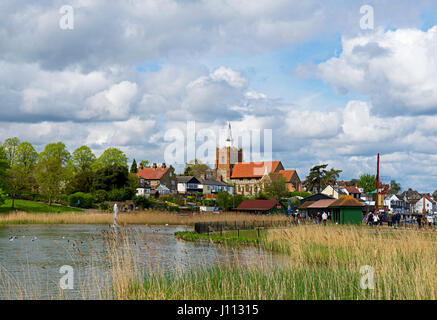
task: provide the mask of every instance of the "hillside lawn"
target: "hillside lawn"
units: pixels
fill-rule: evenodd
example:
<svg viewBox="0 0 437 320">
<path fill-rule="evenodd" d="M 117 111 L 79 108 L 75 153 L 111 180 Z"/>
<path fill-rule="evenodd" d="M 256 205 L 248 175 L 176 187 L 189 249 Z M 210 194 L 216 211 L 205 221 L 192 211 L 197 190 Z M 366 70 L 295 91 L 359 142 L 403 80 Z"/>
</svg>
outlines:
<svg viewBox="0 0 437 320">
<path fill-rule="evenodd" d="M 84 211 L 77 208 L 69 207 L 62 206 L 54 204 L 50 206 L 48 204 L 41 202 L 15 199 L 14 209 L 12 209 L 12 199 L 7 199 L 4 204 L 0 206 L 0 213 L 5 213 L 14 212 L 15 210 L 20 211 L 32 213 L 55 213 L 62 212 L 60 213 L 71 212 L 81 212 Z"/>
</svg>

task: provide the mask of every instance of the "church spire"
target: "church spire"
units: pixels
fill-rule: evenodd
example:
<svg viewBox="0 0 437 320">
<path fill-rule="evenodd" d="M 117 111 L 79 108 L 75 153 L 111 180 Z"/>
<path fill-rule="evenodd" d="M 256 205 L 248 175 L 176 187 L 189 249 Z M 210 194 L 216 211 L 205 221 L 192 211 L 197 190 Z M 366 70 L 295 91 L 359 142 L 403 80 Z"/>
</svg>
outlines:
<svg viewBox="0 0 437 320">
<path fill-rule="evenodd" d="M 232 146 L 233 142 L 231 127 L 231 125 L 229 121 L 228 122 L 227 136 L 226 141 L 226 146 Z"/>
</svg>

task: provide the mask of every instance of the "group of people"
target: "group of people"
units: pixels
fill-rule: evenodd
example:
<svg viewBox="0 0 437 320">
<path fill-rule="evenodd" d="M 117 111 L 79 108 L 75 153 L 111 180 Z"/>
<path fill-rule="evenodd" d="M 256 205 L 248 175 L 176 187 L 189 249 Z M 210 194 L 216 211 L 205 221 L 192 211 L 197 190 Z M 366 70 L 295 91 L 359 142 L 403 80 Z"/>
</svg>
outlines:
<svg viewBox="0 0 437 320">
<path fill-rule="evenodd" d="M 381 225 L 382 227 L 383 222 L 387 222 L 389 226 L 391 225 L 395 229 L 400 226 L 401 218 L 401 214 L 398 212 L 392 213 L 391 218 L 387 217 L 385 213 L 381 212 L 377 213 L 369 212 L 365 220 L 367 225 L 374 226 Z M 421 229 L 424 222 L 424 218 L 426 218 L 426 223 L 431 227 L 434 223 L 434 219 L 432 215 L 428 215 L 424 217 L 420 214 L 416 214 L 418 215 L 413 215 L 413 220 L 412 218 L 413 223 L 417 223 L 419 229 Z"/>
</svg>

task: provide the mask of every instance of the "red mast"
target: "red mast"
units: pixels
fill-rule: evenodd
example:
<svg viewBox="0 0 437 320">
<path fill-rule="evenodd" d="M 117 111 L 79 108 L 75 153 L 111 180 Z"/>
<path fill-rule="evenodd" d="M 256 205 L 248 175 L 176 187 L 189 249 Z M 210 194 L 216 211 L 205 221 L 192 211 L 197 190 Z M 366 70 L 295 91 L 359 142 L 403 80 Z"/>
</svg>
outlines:
<svg viewBox="0 0 437 320">
<path fill-rule="evenodd" d="M 377 157 L 377 167 L 376 184 L 376 191 L 375 208 L 375 213 L 378 213 L 379 211 L 379 203 L 380 191 L 379 174 L 379 164 L 380 156 L 378 152 Z"/>
</svg>

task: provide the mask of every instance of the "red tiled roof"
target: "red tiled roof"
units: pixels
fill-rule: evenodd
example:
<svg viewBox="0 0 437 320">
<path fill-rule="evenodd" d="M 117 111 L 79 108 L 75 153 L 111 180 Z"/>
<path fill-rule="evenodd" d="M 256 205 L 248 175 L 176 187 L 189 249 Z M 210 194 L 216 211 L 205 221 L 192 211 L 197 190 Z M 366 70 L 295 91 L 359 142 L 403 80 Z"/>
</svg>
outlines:
<svg viewBox="0 0 437 320">
<path fill-rule="evenodd" d="M 266 161 L 264 162 L 248 162 L 236 163 L 233 169 L 231 178 L 258 178 L 263 176 L 265 172 L 265 168 L 267 168 L 267 173 L 271 173 L 276 171 L 281 162 L 279 161 Z"/>
<path fill-rule="evenodd" d="M 278 200 L 243 200 L 240 205 L 235 209 L 240 210 L 269 210 L 273 208 L 278 202 Z"/>
<path fill-rule="evenodd" d="M 345 186 L 345 188 L 348 192 L 350 194 L 356 194 L 361 192 L 354 186 Z"/>
<path fill-rule="evenodd" d="M 153 169 L 155 168 L 145 168 L 141 170 L 136 174 L 139 178 L 143 178 L 146 180 L 160 180 L 165 173 L 169 170 L 169 167 L 163 168 L 157 167 L 159 168 Z"/>
<path fill-rule="evenodd" d="M 309 208 L 316 208 L 314 209 L 323 208 L 328 208 L 332 203 L 336 201 L 336 199 L 323 199 L 315 202 L 308 206 L 306 207 Z"/>
<path fill-rule="evenodd" d="M 294 170 L 280 170 L 279 173 L 282 176 L 286 179 L 286 182 L 290 182 L 293 175 L 296 171 Z"/>
</svg>

